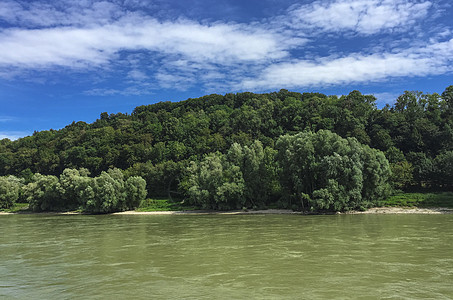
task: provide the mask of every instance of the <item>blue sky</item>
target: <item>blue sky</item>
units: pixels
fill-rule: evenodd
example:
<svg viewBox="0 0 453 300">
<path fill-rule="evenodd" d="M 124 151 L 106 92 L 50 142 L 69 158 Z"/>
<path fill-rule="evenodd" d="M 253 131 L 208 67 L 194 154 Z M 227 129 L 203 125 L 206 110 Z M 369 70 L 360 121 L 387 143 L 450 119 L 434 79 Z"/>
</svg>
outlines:
<svg viewBox="0 0 453 300">
<path fill-rule="evenodd" d="M 329 95 L 346 94 L 355 89 L 377 96 L 379 105 L 389 103 L 406 90 L 441 93 L 446 87 L 453 84 L 453 7 L 448 0 L 328 0 L 306 1 L 272 0 L 204 0 L 184 1 L 180 0 L 40 1 L 1 0 L 0 6 L 0 138 L 16 139 L 42 130 L 59 129 L 75 121 L 93 122 L 102 113 L 131 112 L 135 106 L 163 101 L 178 101 L 202 96 L 206 94 L 249 91 L 256 92 L 277 91 L 282 88 L 302 92 L 322 92 Z"/>
</svg>

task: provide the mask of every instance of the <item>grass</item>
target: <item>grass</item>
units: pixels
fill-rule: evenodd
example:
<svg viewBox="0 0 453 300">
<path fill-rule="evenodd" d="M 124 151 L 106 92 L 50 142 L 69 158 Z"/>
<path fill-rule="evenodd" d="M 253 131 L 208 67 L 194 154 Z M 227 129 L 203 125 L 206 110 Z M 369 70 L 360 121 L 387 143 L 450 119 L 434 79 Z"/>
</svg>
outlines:
<svg viewBox="0 0 453 300">
<path fill-rule="evenodd" d="M 173 202 L 166 198 L 161 198 L 163 199 L 147 199 L 141 203 L 140 207 L 135 210 L 138 211 L 143 212 L 158 211 L 187 211 L 201 209 L 197 207 L 185 205 L 180 202 Z"/>
<path fill-rule="evenodd" d="M 453 208 L 453 192 L 443 192 L 441 193 L 398 193 L 390 197 L 385 200 L 380 202 L 380 206 L 385 206 L 402 207 L 400 206 L 409 207 L 442 207 Z"/>
<path fill-rule="evenodd" d="M 161 199 L 147 199 L 141 203 L 140 207 L 135 210 L 138 211 L 143 212 L 160 211 L 185 211 L 196 210 L 201 209 L 198 207 L 185 205 L 180 202 L 171 201 L 165 197 Z M 28 210 L 29 203 L 15 203 L 12 208 L 6 209 L 0 209 L 0 211 L 4 212 L 13 213 L 29 211 Z M 74 212 L 82 213 L 82 210 L 75 210 Z"/>
<path fill-rule="evenodd" d="M 29 204 L 27 203 L 14 203 L 14 204 L 11 208 L 7 209 L 0 209 L 0 211 L 11 213 L 16 213 L 21 211 L 25 211 L 29 209 L 28 208 Z"/>
</svg>

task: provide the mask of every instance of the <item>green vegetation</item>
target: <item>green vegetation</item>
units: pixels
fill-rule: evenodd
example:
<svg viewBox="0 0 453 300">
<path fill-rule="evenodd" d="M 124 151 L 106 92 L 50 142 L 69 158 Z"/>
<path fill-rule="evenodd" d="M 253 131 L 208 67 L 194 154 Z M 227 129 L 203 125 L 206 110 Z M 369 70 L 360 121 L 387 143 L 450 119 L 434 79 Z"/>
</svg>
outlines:
<svg viewBox="0 0 453 300">
<path fill-rule="evenodd" d="M 2 208 L 9 209 L 13 208 L 19 196 L 28 203 L 29 209 L 36 212 L 45 211 L 55 211 L 76 210 L 94 213 L 106 213 L 137 208 L 146 197 L 146 181 L 140 177 L 130 177 L 124 181 L 124 174 L 118 169 L 110 169 L 96 177 L 89 177 L 89 172 L 85 169 L 78 170 L 72 169 L 65 169 L 59 177 L 52 175 L 44 175 L 37 173 L 33 175 L 28 184 L 24 184 L 23 181 L 13 176 L 4 177 L 0 177 L 2 183 L 0 191 L 0 197 Z M 5 183 L 11 184 L 9 188 Z"/>
<path fill-rule="evenodd" d="M 381 206 L 390 206 L 421 207 L 440 207 L 453 208 L 453 192 L 441 192 L 439 193 L 398 193 L 389 197 L 385 200 L 378 203 Z"/>
<path fill-rule="evenodd" d="M 186 175 L 179 186 L 188 194 L 188 202 L 206 209 L 217 209 L 222 210 L 248 208 L 261 208 L 270 204 L 273 195 L 277 194 L 278 179 L 276 170 L 277 164 L 275 160 L 275 151 L 269 148 L 264 149 L 260 141 L 255 141 L 251 146 L 242 146 L 235 142 L 230 148 L 224 156 L 219 152 L 208 154 L 199 162 L 193 161 L 187 169 Z"/>
<path fill-rule="evenodd" d="M 406 192 L 413 189 L 453 191 L 453 86 L 448 86 L 441 95 L 416 92 L 406 92 L 397 98 L 394 105 L 378 109 L 375 104 L 375 97 L 354 91 L 345 96 L 329 96 L 318 93 L 296 93 L 285 90 L 264 94 L 244 93 L 208 96 L 179 102 L 164 102 L 136 107 L 131 114 L 102 114 L 94 123 L 74 122 L 60 130 L 42 131 L 16 141 L 0 140 L 0 208 L 8 209 L 18 202 L 29 202 L 31 208 L 38 211 L 47 210 L 76 209 L 97 213 L 116 211 L 137 207 L 146 196 L 153 198 L 184 199 L 187 204 L 209 209 L 229 209 L 283 207 L 310 211 L 363 209 L 386 197 L 392 187 Z"/>
<path fill-rule="evenodd" d="M 27 203 L 14 203 L 14 205 L 7 209 L 0 209 L 0 211 L 5 212 L 12 213 L 25 212 L 29 211 L 29 204 Z"/>
<path fill-rule="evenodd" d="M 0 178 L 0 209 L 9 209 L 14 206 L 16 202 L 19 198 L 20 192 L 23 185 L 23 180 L 20 179 L 14 176 L 5 176 Z"/>
<path fill-rule="evenodd" d="M 279 150 L 278 160 L 282 169 L 281 179 L 285 197 L 289 204 L 293 203 L 304 210 L 317 211 L 321 210 L 344 211 L 355 209 L 362 209 L 374 205 L 377 200 L 384 198 L 390 194 L 391 189 L 388 181 L 391 174 L 389 164 L 383 153 L 380 151 L 361 144 L 354 138 L 345 139 L 329 131 L 321 130 L 316 133 L 306 132 L 295 135 L 284 135 L 276 142 Z"/>
<path fill-rule="evenodd" d="M 142 212 L 159 211 L 188 211 L 197 210 L 201 208 L 199 207 L 182 204 L 181 202 L 175 202 L 168 199 L 163 198 L 161 199 L 147 199 L 143 201 L 142 202 L 140 206 L 135 210 L 138 211 Z"/>
</svg>

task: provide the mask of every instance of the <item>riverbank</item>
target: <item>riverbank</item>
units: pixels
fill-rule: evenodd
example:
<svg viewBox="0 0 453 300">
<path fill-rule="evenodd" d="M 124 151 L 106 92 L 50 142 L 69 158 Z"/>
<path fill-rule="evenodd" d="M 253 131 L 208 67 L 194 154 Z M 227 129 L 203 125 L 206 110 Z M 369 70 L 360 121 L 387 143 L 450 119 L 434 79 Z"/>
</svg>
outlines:
<svg viewBox="0 0 453 300">
<path fill-rule="evenodd" d="M 221 215 L 245 215 L 268 214 L 300 215 L 308 214 L 306 213 L 283 209 L 268 209 L 266 210 L 245 210 L 223 211 L 199 210 L 173 211 L 128 211 L 111 213 L 110 215 L 214 215 L 212 214 Z M 374 207 L 376 208 L 371 208 L 365 211 L 352 211 L 336 214 L 453 214 L 453 208 L 441 208 L 443 207 L 431 208 L 405 207 Z M 0 215 L 23 214 L 35 214 L 58 215 L 80 215 L 86 213 L 74 212 L 39 212 L 39 213 L 27 211 L 21 212 L 0 212 Z"/>
<path fill-rule="evenodd" d="M 408 207 L 374 207 L 376 208 L 371 208 L 365 211 L 354 211 L 343 213 L 346 214 L 453 214 L 453 208 L 448 208 L 438 207 L 430 208 Z"/>
<path fill-rule="evenodd" d="M 208 214 L 231 215 L 240 215 L 263 214 L 295 214 L 302 215 L 306 213 L 282 209 L 269 209 L 267 210 L 248 210 L 226 211 L 204 211 L 200 210 L 198 211 L 157 211 L 149 212 L 129 211 L 113 213 L 113 215 L 179 215 L 183 214 L 187 215 L 194 214 Z M 339 214 L 453 214 L 453 208 L 428 208 L 406 207 L 377 207 L 375 208 L 371 208 L 365 211 L 353 211 L 342 213 L 336 213 Z"/>
<path fill-rule="evenodd" d="M 150 211 L 146 212 L 136 211 L 132 211 L 118 212 L 112 214 L 114 215 L 182 215 L 180 214 L 187 215 L 208 215 L 212 214 L 221 215 L 240 215 L 263 214 L 303 214 L 303 213 L 295 211 L 284 209 L 269 209 L 265 210 L 244 210 L 222 211 L 201 210 L 179 211 Z"/>
<path fill-rule="evenodd" d="M 285 209 L 268 209 L 266 210 L 243 210 L 225 211 L 203 210 L 191 210 L 169 211 L 127 211 L 111 213 L 108 215 L 210 215 L 214 214 L 221 215 L 236 215 L 259 214 L 302 214 L 304 213 Z M 87 214 L 89 213 L 76 212 L 72 211 L 68 212 L 33 212 L 29 211 L 9 212 L 4 212 L 0 211 L 0 215 L 25 214 L 35 214 L 58 215 L 78 215 Z"/>
</svg>

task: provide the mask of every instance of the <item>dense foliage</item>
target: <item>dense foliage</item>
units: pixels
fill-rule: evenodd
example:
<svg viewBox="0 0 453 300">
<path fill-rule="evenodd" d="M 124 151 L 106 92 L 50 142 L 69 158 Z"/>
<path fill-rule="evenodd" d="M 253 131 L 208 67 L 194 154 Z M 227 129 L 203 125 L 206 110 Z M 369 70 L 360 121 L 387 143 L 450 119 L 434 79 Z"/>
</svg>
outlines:
<svg viewBox="0 0 453 300">
<path fill-rule="evenodd" d="M 255 208 L 263 207 L 270 203 L 272 196 L 276 194 L 277 178 L 275 155 L 275 151 L 270 148 L 263 149 L 261 141 L 255 141 L 251 146 L 242 146 L 235 142 L 230 148 L 225 155 L 218 152 L 206 155 L 200 162 L 192 161 L 187 170 L 187 175 L 182 182 L 180 186 L 188 194 L 188 200 L 192 203 L 208 209 L 235 209 L 252 207 Z"/>
<path fill-rule="evenodd" d="M 266 94 L 242 93 L 210 96 L 178 102 L 164 102 L 136 107 L 131 115 L 103 113 L 94 123 L 74 122 L 60 130 L 42 131 L 16 141 L 0 140 L 0 176 L 15 175 L 18 182 L 3 176 L 0 193 L 1 205 L 7 207 L 16 197 L 16 186 L 25 185 L 18 192 L 18 201 L 30 196 L 29 186 L 36 186 L 32 196 L 42 209 L 50 209 L 55 205 L 73 206 L 84 205 L 89 211 L 108 211 L 112 209 L 124 209 L 124 195 L 134 191 L 126 183 L 129 178 L 143 177 L 149 195 L 181 198 L 208 208 L 259 207 L 277 203 L 290 207 L 294 205 L 307 209 L 346 209 L 361 199 L 364 203 L 385 194 L 388 185 L 375 183 L 371 169 L 380 168 L 377 172 L 384 177 L 388 175 L 382 155 L 370 148 L 382 151 L 390 164 L 393 187 L 398 189 L 427 188 L 449 190 L 453 189 L 453 86 L 449 86 L 441 95 L 406 92 L 397 98 L 395 104 L 377 109 L 374 96 L 354 91 L 345 96 L 328 96 L 318 93 L 297 93 L 284 90 Z M 284 147 L 292 147 L 290 140 L 312 139 L 320 130 L 337 142 L 337 146 L 329 146 L 333 153 L 313 154 L 313 164 L 294 154 L 294 159 L 299 159 L 299 163 L 291 163 L 282 155 Z M 82 197 L 76 187 L 65 189 L 63 204 L 53 200 L 56 194 L 62 195 L 61 188 L 69 184 L 64 169 L 80 170 L 85 167 L 94 178 L 79 173 L 74 180 L 86 193 Z M 318 171 L 317 162 L 333 169 L 328 177 L 311 179 L 316 186 L 306 190 L 307 181 L 299 184 L 295 178 L 281 178 L 287 176 L 298 176 L 306 180 L 306 172 Z M 343 196 L 342 204 L 330 204 L 317 200 L 323 198 Z M 347 172 L 345 182 L 334 179 L 332 174 L 342 172 Z M 356 180 L 364 188 L 353 188 L 348 180 Z M 106 171 L 115 167 L 124 171 L 115 174 Z M 351 147 L 360 152 L 356 156 L 346 147 Z M 365 169 L 357 167 L 362 164 L 370 164 Z M 295 171 L 287 166 L 302 168 Z M 22 195 L 22 190 L 27 190 L 27 195 Z"/>
<path fill-rule="evenodd" d="M 390 186 L 388 182 L 390 174 L 390 168 L 387 160 L 382 152 L 361 144 L 354 138 L 345 139 L 329 131 L 321 130 L 316 133 L 305 132 L 294 135 L 284 135 L 277 142 L 277 148 L 279 149 L 278 160 L 282 169 L 281 177 L 284 194 L 290 203 L 299 204 L 303 210 L 328 210 L 341 211 L 360 208 L 364 208 L 389 195 L 390 191 Z"/>
<path fill-rule="evenodd" d="M 20 191 L 23 193 L 23 197 L 29 204 L 30 208 L 34 211 L 55 211 L 67 209 L 76 209 L 88 212 L 97 213 L 106 213 L 137 208 L 141 202 L 146 198 L 146 181 L 140 177 L 130 177 L 125 181 L 122 172 L 118 169 L 110 169 L 96 177 L 89 177 L 89 172 L 85 169 L 80 170 L 70 169 L 65 169 L 59 177 L 52 175 L 43 175 L 39 173 L 34 174 L 31 180 L 28 184 L 24 185 L 21 180 L 13 176 L 4 177 L 0 177 L 0 202 L 1 208 L 10 208 L 19 197 Z"/>
<path fill-rule="evenodd" d="M 18 200 L 20 191 L 23 185 L 23 180 L 11 175 L 9 176 L 0 177 L 0 209 L 7 209 L 12 207 L 14 203 Z"/>
</svg>

